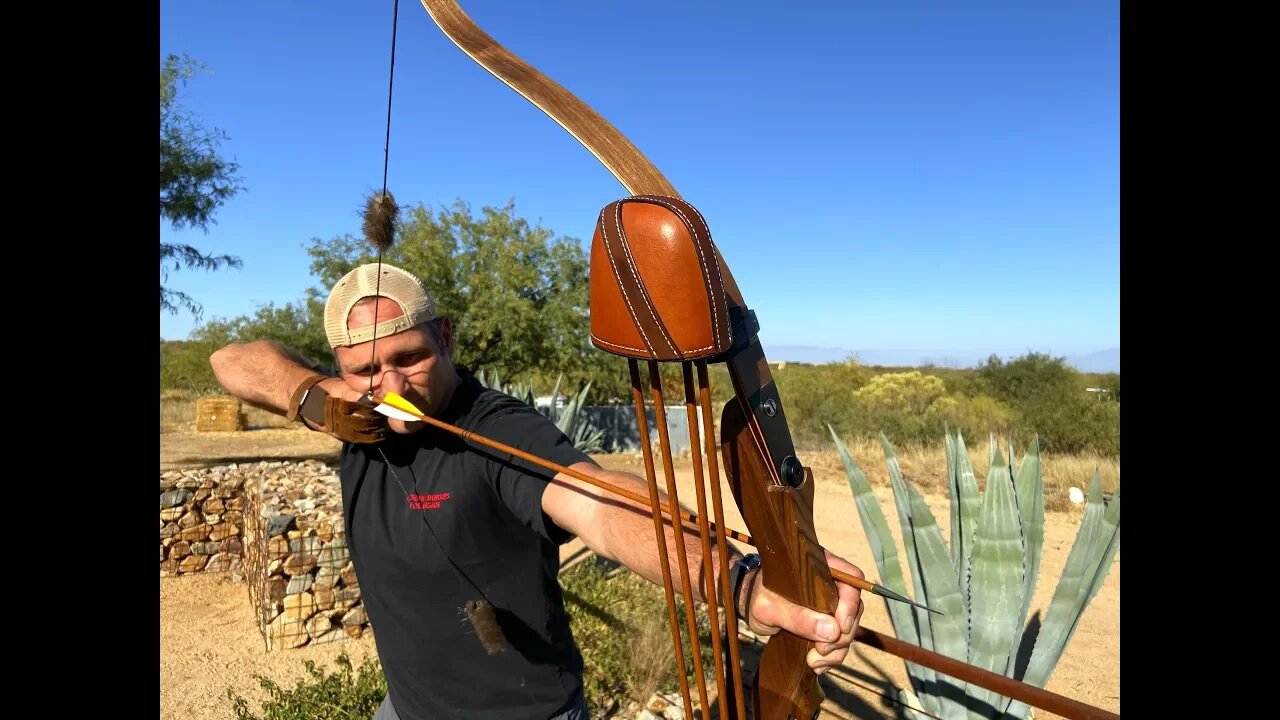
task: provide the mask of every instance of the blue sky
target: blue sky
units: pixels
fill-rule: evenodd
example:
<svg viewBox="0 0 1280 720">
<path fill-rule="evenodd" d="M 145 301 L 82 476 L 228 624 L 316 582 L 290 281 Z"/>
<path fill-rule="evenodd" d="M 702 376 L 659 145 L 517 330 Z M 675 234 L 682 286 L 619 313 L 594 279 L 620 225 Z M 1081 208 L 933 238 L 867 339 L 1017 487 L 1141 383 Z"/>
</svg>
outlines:
<svg viewBox="0 0 1280 720">
<path fill-rule="evenodd" d="M 462 6 L 492 36 L 591 105 L 633 141 L 704 215 L 747 300 L 759 315 L 763 344 L 967 353 L 1042 351 L 1068 356 L 1119 346 L 1119 13 L 1117 3 L 817 2 L 785 6 L 771 2 L 588 1 L 508 2 L 473 0 Z M 180 102 L 206 125 L 229 133 L 222 152 L 239 163 L 246 190 L 220 209 L 208 233 L 160 227 L 160 238 L 242 258 L 243 269 L 170 272 L 167 284 L 204 304 L 206 319 L 252 313 L 260 304 L 296 301 L 314 284 L 304 248 L 311 239 L 360 233 L 359 209 L 365 194 L 381 186 L 393 2 L 161 0 L 160 52 L 188 54 L 209 68 L 180 91 Z M 517 215 L 587 244 L 598 210 L 626 192 L 598 161 L 552 120 L 475 64 L 440 33 L 419 2 L 400 2 L 388 185 L 401 204 L 500 206 L 513 199 Z M 186 312 L 160 315 L 161 338 L 183 339 L 195 324 Z"/>
</svg>

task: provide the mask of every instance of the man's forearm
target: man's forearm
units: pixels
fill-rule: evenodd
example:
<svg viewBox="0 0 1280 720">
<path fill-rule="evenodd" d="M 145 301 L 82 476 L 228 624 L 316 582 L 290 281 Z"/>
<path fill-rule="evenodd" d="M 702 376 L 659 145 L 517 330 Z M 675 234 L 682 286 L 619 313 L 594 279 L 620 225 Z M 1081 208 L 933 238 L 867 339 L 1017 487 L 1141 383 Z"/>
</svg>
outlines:
<svg viewBox="0 0 1280 720">
<path fill-rule="evenodd" d="M 626 566 L 633 571 L 658 585 L 663 583 L 661 560 L 651 510 L 624 499 L 619 498 L 606 503 L 600 511 L 599 526 L 604 529 L 597 552 Z M 696 601 L 707 601 L 703 562 L 704 552 L 701 537 L 696 527 L 689 527 L 681 535 L 686 555 L 690 586 Z M 678 520 L 675 524 L 664 513 L 663 520 L 666 547 L 669 558 L 673 588 L 678 593 L 683 593 L 676 537 L 681 525 Z M 711 579 L 713 592 L 720 596 L 720 551 L 713 531 L 709 538 L 711 546 Z M 647 483 L 631 474 L 613 473 L 609 480 L 648 497 Z M 742 555 L 731 544 L 727 549 L 729 563 Z M 659 492 L 659 498 L 664 508 L 669 507 L 667 494 Z"/>
<path fill-rule="evenodd" d="M 279 344 L 269 341 L 256 341 L 248 343 L 228 345 L 213 353 L 209 359 L 217 381 L 231 394 L 251 405 L 284 416 L 289 410 L 288 405 L 294 391 L 305 379 L 317 373 L 302 358 Z"/>
</svg>

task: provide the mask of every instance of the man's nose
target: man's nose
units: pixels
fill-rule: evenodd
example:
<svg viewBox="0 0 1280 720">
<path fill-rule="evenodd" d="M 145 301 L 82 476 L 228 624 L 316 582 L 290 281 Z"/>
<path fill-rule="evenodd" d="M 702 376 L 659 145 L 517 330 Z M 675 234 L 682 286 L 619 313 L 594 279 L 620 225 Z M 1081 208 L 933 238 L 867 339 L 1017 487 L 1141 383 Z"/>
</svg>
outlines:
<svg viewBox="0 0 1280 720">
<path fill-rule="evenodd" d="M 406 379 L 398 370 L 386 370 L 382 375 L 378 384 L 380 389 L 384 392 L 394 392 L 402 395 L 408 386 Z"/>
</svg>

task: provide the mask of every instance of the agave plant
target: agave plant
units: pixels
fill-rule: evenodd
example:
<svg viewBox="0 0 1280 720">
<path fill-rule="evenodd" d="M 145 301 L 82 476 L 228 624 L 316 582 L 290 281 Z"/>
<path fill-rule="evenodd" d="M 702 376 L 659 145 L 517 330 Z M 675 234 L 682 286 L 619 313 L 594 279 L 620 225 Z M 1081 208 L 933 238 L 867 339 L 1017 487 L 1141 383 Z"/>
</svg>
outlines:
<svg viewBox="0 0 1280 720">
<path fill-rule="evenodd" d="M 475 374 L 477 379 L 483 386 L 509 395 L 531 406 L 536 406 L 534 393 L 531 386 L 523 383 L 504 383 L 497 371 L 487 371 L 482 369 Z"/>
<path fill-rule="evenodd" d="M 604 431 L 594 426 L 582 411 L 592 383 L 588 382 L 580 391 L 570 398 L 562 409 L 556 415 L 553 407 L 553 418 L 557 426 L 572 442 L 576 448 L 585 453 L 604 453 Z"/>
<path fill-rule="evenodd" d="M 591 381 L 565 403 L 564 408 L 556 408 L 554 398 L 558 398 L 563 376 L 560 374 L 551 394 L 553 401 L 547 415 L 564 434 L 568 437 L 575 447 L 585 453 L 597 453 L 604 452 L 604 431 L 594 426 L 583 412 L 591 385 Z M 500 391 L 536 408 L 536 400 L 532 386 L 521 383 L 503 383 L 498 372 L 481 370 L 476 373 L 476 378 L 484 387 Z"/>
<path fill-rule="evenodd" d="M 1037 616 L 1026 622 L 1040 567 L 1044 534 L 1044 498 L 1038 440 L 1034 440 L 1015 473 L 1011 447 L 1007 465 L 992 435 L 985 492 L 980 492 L 961 434 L 946 432 L 946 450 L 952 539 L 949 549 L 933 515 L 919 491 L 903 476 L 890 442 L 880 435 L 900 522 L 904 550 L 917 600 L 945 614 L 933 614 L 894 602 L 886 603 L 896 634 L 901 640 L 1042 688 L 1072 636 L 1086 607 L 1101 587 L 1119 546 L 1120 492 L 1104 503 L 1099 473 L 1094 473 L 1082 522 L 1042 624 Z M 910 718 L 924 718 L 920 711 L 949 720 L 977 718 L 1027 718 L 1032 714 L 1029 706 L 907 661 L 911 688 L 899 691 Z M 884 515 L 866 476 L 831 427 L 882 584 L 907 596 L 897 548 Z"/>
</svg>

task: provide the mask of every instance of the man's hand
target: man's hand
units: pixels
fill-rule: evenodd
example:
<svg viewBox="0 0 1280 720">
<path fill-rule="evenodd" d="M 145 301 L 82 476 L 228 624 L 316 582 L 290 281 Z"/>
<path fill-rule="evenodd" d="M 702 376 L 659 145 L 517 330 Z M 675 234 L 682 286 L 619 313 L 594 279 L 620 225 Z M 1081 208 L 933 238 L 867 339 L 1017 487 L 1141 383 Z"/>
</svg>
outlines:
<svg viewBox="0 0 1280 720">
<path fill-rule="evenodd" d="M 301 384 L 294 393 L 291 409 L 312 428 L 323 431 L 341 440 L 356 443 L 373 443 L 383 440 L 389 431 L 387 418 L 374 410 L 374 406 L 340 380 L 316 375 Z"/>
<path fill-rule="evenodd" d="M 786 600 L 763 586 L 761 573 L 756 569 L 750 585 L 748 623 L 752 631 L 759 635 L 770 636 L 783 630 L 815 642 L 806 659 L 808 665 L 820 676 L 831 667 L 841 664 L 847 655 L 864 608 L 860 598 L 860 590 L 836 581 L 839 598 L 834 617 L 814 611 Z M 862 570 L 825 550 L 829 566 L 859 578 L 865 577 Z"/>
</svg>

